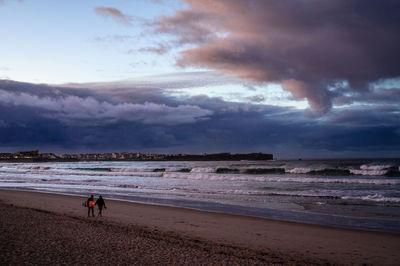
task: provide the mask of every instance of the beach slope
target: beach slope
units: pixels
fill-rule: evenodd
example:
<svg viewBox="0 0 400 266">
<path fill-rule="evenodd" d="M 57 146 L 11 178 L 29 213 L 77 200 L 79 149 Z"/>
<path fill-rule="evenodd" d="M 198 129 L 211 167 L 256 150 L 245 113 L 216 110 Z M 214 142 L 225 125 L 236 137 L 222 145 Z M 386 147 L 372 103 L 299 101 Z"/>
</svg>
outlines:
<svg viewBox="0 0 400 266">
<path fill-rule="evenodd" d="M 81 204 L 87 198 L 42 193 L 0 190 L 1 211 L 0 220 L 1 229 L 0 260 L 8 264 L 19 264 L 28 262 L 36 264 L 60 263 L 107 264 L 115 263 L 138 264 L 267 264 L 275 263 L 292 264 L 353 264 L 400 265 L 400 234 L 373 232 L 343 229 L 241 216 L 170 207 L 106 200 L 108 208 L 104 213 L 104 217 L 87 218 L 87 211 Z"/>
</svg>

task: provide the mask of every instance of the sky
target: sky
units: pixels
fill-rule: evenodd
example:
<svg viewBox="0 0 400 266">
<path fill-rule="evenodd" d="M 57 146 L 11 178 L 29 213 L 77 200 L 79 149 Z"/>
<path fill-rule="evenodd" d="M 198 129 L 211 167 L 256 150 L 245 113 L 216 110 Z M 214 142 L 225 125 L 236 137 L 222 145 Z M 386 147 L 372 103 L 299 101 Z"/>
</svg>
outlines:
<svg viewBox="0 0 400 266">
<path fill-rule="evenodd" d="M 276 158 L 400 157 L 400 151 L 400 16 L 400 2 L 387 0 L 377 1 L 351 0 L 324 1 L 220 0 L 89 0 L 0 0 L 0 153 L 34 149 L 54 153 L 103 152 L 209 153 L 220 152 L 242 153 L 253 152 L 273 153 Z"/>
</svg>

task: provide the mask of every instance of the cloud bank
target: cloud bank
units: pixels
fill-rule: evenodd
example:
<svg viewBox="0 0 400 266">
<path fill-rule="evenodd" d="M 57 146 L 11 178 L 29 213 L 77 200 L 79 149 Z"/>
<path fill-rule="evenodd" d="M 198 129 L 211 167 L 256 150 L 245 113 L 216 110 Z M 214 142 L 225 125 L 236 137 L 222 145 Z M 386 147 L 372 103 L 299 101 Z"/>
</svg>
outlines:
<svg viewBox="0 0 400 266">
<path fill-rule="evenodd" d="M 335 109 L 320 119 L 311 118 L 302 111 L 292 108 L 246 103 L 231 102 L 202 95 L 180 98 L 172 97 L 159 88 L 149 87 L 144 90 L 141 83 L 121 84 L 115 83 L 93 84 L 87 88 L 83 84 L 74 88 L 23 83 L 0 79 L 0 152 L 36 148 L 43 151 L 62 152 L 130 151 L 171 153 L 236 152 L 272 152 L 279 158 L 284 157 L 368 157 L 398 157 L 400 149 L 400 115 L 398 105 L 373 105 Z M 262 95 L 253 99 L 254 102 L 262 100 Z M 388 96 L 383 93 L 382 102 Z"/>
<path fill-rule="evenodd" d="M 172 16 L 163 16 L 153 24 L 155 32 L 174 36 L 177 44 L 190 45 L 180 53 L 177 64 L 181 66 L 192 66 L 213 69 L 256 83 L 278 82 L 297 99 L 307 99 L 312 109 L 318 113 L 325 113 L 331 109 L 334 98 L 342 96 L 335 90 L 345 83 L 352 92 L 368 92 L 370 83 L 382 79 L 400 76 L 400 50 L 397 46 L 400 41 L 400 21 L 398 17 L 400 10 L 400 2 L 395 0 L 372 1 L 354 0 L 322 1 L 316 0 L 285 1 L 265 0 L 236 0 L 206 1 L 184 0 L 187 7 L 176 11 Z"/>
<path fill-rule="evenodd" d="M 200 119 L 207 119 L 213 112 L 209 110 L 203 109 L 198 106 L 184 104 L 176 106 L 171 106 L 149 102 L 145 102 L 141 104 L 135 103 L 114 102 L 99 100 L 92 96 L 66 95 L 56 95 L 40 96 L 25 92 L 6 91 L 0 88 L 0 103 L 6 106 L 27 107 L 41 110 L 42 116 L 53 118 L 68 124 L 72 124 L 83 123 L 87 125 L 92 124 L 108 124 L 120 121 L 135 121 L 146 124 L 175 125 L 183 123 L 193 123 Z"/>
</svg>

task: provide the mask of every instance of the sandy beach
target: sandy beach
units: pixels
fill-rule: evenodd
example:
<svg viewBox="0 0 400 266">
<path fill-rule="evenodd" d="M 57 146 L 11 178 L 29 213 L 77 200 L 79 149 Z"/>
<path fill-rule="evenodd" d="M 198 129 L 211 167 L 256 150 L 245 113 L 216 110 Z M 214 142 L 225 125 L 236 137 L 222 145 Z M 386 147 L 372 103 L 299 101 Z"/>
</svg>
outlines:
<svg viewBox="0 0 400 266">
<path fill-rule="evenodd" d="M 103 217 L 87 218 L 87 209 L 82 206 L 84 197 L 6 190 L 0 190 L 1 222 L 0 260 L 7 264 L 118 264 L 211 264 L 349 264 L 400 265 L 400 234 L 373 232 L 334 228 L 250 217 L 200 211 L 180 208 L 115 201 L 106 199 L 107 207 Z"/>
</svg>

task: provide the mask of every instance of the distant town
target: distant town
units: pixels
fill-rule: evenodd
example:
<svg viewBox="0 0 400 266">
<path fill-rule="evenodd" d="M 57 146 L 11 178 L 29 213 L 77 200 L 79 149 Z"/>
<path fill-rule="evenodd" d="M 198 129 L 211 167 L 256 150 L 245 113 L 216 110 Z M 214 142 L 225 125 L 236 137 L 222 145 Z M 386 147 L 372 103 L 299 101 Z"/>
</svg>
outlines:
<svg viewBox="0 0 400 266">
<path fill-rule="evenodd" d="M 57 161 L 213 161 L 232 160 L 236 161 L 241 160 L 270 160 L 274 158 L 272 154 L 257 153 L 239 154 L 224 153 L 204 154 L 199 155 L 187 154 L 154 154 L 152 153 L 148 154 L 136 152 L 124 152 L 102 153 L 72 154 L 67 154 L 57 155 L 53 153 L 41 153 L 37 150 L 30 151 L 24 151 L 12 153 L 0 153 L 0 161 L 15 162 L 34 162 Z"/>
</svg>

